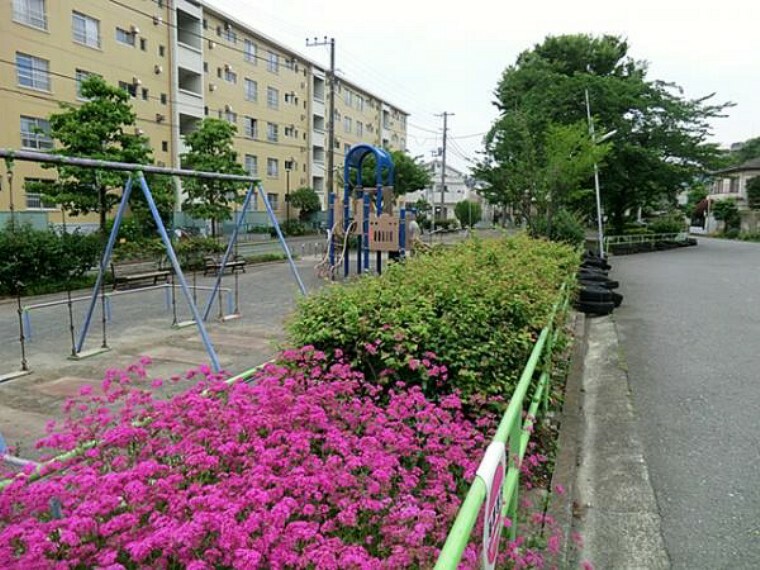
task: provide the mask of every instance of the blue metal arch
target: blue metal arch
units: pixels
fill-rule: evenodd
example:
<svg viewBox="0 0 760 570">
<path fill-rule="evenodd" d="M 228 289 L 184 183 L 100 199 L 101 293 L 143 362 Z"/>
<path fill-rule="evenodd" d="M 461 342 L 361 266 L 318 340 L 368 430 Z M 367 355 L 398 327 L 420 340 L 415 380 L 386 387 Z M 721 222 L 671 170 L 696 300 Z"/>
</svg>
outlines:
<svg viewBox="0 0 760 570">
<path fill-rule="evenodd" d="M 350 179 L 350 172 L 352 168 L 357 169 L 357 186 L 363 186 L 362 175 L 362 165 L 367 156 L 372 155 L 376 158 L 375 177 L 375 186 L 381 186 L 385 185 L 392 186 L 395 176 L 395 166 L 392 157 L 386 150 L 365 143 L 361 143 L 351 147 L 346 156 L 344 166 L 344 182 L 347 190 L 348 182 Z M 383 172 L 384 168 L 386 173 L 386 179 L 383 181 Z"/>
</svg>

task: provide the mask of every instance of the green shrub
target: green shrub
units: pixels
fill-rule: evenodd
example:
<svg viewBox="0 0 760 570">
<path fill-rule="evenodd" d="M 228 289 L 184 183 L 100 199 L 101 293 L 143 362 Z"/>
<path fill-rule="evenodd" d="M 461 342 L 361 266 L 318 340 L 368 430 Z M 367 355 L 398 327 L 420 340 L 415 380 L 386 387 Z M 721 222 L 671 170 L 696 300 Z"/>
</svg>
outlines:
<svg viewBox="0 0 760 570">
<path fill-rule="evenodd" d="M 575 272 L 579 259 L 575 250 L 565 245 L 519 237 L 484 241 L 477 238 L 451 248 L 407 260 L 404 264 L 393 264 L 381 277 L 366 277 L 348 285 L 329 287 L 303 300 L 287 328 L 294 345 L 310 344 L 328 352 L 340 350 L 374 382 L 388 385 L 398 380 L 421 385 L 428 397 L 460 389 L 465 399 L 477 394 L 508 396 L 513 388 L 539 331 L 545 326 L 561 284 Z M 450 380 L 445 384 L 421 372 L 424 367 L 415 365 L 431 357 L 431 352 L 449 368 Z"/>
<path fill-rule="evenodd" d="M 300 221 L 291 219 L 282 223 L 281 228 L 282 232 L 287 236 L 302 236 L 306 234 L 306 228 Z"/>
<path fill-rule="evenodd" d="M 686 227 L 686 223 L 683 216 L 680 212 L 676 211 L 666 215 L 656 218 L 649 223 L 649 229 L 652 233 L 659 234 L 664 234 L 679 233 L 685 231 Z"/>
<path fill-rule="evenodd" d="M 726 238 L 727 239 L 735 239 L 739 238 L 740 232 L 741 231 L 737 228 L 731 228 L 723 232 L 722 237 Z"/>
<path fill-rule="evenodd" d="M 754 242 L 760 242 L 760 232 L 741 232 L 738 237 L 740 240 Z"/>
<path fill-rule="evenodd" d="M 548 226 L 548 222 L 546 218 L 540 218 L 536 220 L 533 233 L 535 237 L 546 237 L 553 241 L 566 243 L 575 246 L 579 246 L 583 244 L 585 240 L 585 230 L 579 221 L 567 210 L 561 209 L 553 216 L 550 230 Z"/>
<path fill-rule="evenodd" d="M 627 226 L 624 230 L 624 235 L 652 235 L 654 232 L 647 227 L 639 226 Z"/>
<path fill-rule="evenodd" d="M 86 235 L 78 232 L 60 235 L 51 230 L 37 230 L 28 225 L 17 226 L 13 229 L 6 227 L 0 234 L 0 291 L 5 294 L 14 292 L 18 283 L 23 285 L 22 290 L 26 292 L 35 290 L 55 288 L 53 284 L 60 284 L 63 289 L 67 281 L 80 279 L 88 270 L 97 265 L 101 250 L 101 241 L 98 235 Z"/>
<path fill-rule="evenodd" d="M 454 219 L 447 219 L 443 220 L 435 220 L 436 229 L 443 230 L 447 230 L 456 229 L 458 226 L 458 220 Z"/>
</svg>

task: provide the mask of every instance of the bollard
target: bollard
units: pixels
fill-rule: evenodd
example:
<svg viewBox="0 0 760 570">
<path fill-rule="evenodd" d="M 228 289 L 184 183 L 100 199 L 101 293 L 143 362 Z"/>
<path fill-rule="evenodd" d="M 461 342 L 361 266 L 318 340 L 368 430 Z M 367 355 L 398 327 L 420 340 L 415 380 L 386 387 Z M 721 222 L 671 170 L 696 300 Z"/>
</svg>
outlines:
<svg viewBox="0 0 760 570">
<path fill-rule="evenodd" d="M 302 258 L 305 257 L 306 245 L 307 244 L 303 243 L 301 245 L 301 256 Z"/>
<path fill-rule="evenodd" d="M 108 348 L 107 339 L 107 324 L 106 326 L 107 318 L 106 300 L 105 293 L 105 278 L 101 282 L 101 307 L 102 339 L 102 343 L 101 348 L 106 349 Z"/>
<path fill-rule="evenodd" d="M 27 340 L 32 340 L 32 328 L 30 315 L 28 309 L 24 307 L 23 312 L 23 323 L 25 334 Z"/>
<path fill-rule="evenodd" d="M 171 301 L 173 317 L 172 326 L 176 326 L 178 322 L 177 319 L 177 308 L 176 301 L 175 282 L 174 273 L 171 276 Z"/>
<path fill-rule="evenodd" d="M 26 357 L 25 346 L 25 339 L 23 321 L 23 311 L 21 301 L 21 288 L 17 287 L 17 309 L 19 321 L 19 325 L 20 337 L 19 337 L 21 349 L 21 370 L 25 372 L 30 370 L 29 369 Z"/>
<path fill-rule="evenodd" d="M 239 315 L 240 311 L 239 310 L 239 278 L 237 273 L 234 273 L 235 290 L 234 293 L 234 314 Z"/>
<path fill-rule="evenodd" d="M 223 299 L 222 299 L 224 291 L 220 289 L 218 297 L 218 306 L 219 308 L 218 319 L 223 322 L 224 318 L 223 303 Z"/>
</svg>

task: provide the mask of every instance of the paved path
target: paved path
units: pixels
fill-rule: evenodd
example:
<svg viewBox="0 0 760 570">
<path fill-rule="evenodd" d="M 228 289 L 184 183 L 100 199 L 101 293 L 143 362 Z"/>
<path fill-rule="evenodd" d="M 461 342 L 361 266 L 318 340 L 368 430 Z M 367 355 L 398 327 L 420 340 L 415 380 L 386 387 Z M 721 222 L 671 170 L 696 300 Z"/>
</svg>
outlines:
<svg viewBox="0 0 760 570">
<path fill-rule="evenodd" d="M 673 569 L 760 568 L 760 245 L 700 238 L 699 247 L 613 258 L 613 276 L 620 281 L 626 302 L 614 314 L 627 364 L 637 421 L 662 522 L 662 533 Z"/>
</svg>

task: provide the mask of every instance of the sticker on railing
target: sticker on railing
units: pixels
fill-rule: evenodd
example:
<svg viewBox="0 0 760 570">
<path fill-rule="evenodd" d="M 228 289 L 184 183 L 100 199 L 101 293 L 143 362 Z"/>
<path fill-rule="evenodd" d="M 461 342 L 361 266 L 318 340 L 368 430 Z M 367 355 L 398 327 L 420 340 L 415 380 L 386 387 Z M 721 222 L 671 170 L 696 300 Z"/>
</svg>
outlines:
<svg viewBox="0 0 760 570">
<path fill-rule="evenodd" d="M 482 569 L 487 570 L 492 570 L 495 566 L 501 534 L 504 525 L 503 506 L 503 488 L 506 471 L 506 459 L 505 444 L 498 442 L 492 442 L 487 449 L 484 457 L 479 466 L 476 474 L 485 482 L 486 488 L 485 514 L 483 536 Z"/>
</svg>

